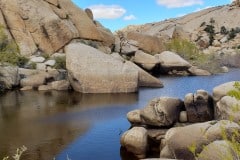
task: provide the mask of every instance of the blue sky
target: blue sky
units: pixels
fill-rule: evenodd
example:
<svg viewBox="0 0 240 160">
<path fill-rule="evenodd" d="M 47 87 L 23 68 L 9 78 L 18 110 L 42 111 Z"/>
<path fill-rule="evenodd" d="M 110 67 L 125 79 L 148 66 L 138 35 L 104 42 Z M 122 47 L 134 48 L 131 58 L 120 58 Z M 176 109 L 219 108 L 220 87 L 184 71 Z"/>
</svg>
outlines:
<svg viewBox="0 0 240 160">
<path fill-rule="evenodd" d="M 94 18 L 102 23 L 105 27 L 110 29 L 113 31 L 117 30 L 132 24 L 141 24 L 161 21 L 169 18 L 173 18 L 177 17 L 196 11 L 209 7 L 227 4 L 231 3 L 232 0 L 73 0 L 74 3 L 83 9 L 87 8 L 91 8 L 94 14 Z"/>
</svg>

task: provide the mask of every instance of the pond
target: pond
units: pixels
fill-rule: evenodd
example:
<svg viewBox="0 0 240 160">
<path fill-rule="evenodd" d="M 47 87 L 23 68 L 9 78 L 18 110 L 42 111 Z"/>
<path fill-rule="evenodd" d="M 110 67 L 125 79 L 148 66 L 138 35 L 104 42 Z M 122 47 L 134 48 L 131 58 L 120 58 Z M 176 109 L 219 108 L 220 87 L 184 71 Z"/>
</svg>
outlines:
<svg viewBox="0 0 240 160">
<path fill-rule="evenodd" d="M 57 160 L 66 160 L 68 156 L 72 160 L 93 160 L 97 159 L 104 160 L 127 160 L 132 158 L 121 158 L 120 151 L 120 145 L 119 141 L 122 133 L 127 130 L 130 126 L 126 118 L 126 113 L 134 109 L 144 107 L 151 99 L 162 96 L 178 97 L 183 99 L 186 94 L 190 92 L 194 92 L 199 89 L 205 89 L 211 93 L 213 88 L 218 85 L 229 81 L 240 80 L 240 69 L 234 69 L 228 73 L 205 77 L 160 77 L 166 87 L 157 89 L 145 88 L 141 88 L 138 93 L 124 94 L 84 94 L 73 92 L 60 92 L 16 91 L 12 91 L 0 96 L 0 159 L 7 155 L 12 155 L 18 147 L 24 145 L 28 148 L 27 152 L 23 155 L 23 160 L 51 160 L 55 158 Z"/>
</svg>

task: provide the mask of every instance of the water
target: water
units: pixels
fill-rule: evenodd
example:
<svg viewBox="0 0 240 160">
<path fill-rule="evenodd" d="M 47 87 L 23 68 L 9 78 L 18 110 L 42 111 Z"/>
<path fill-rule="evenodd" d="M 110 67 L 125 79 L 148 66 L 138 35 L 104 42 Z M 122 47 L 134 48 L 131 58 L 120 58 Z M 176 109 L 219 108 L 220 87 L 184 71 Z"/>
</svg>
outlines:
<svg viewBox="0 0 240 160">
<path fill-rule="evenodd" d="M 194 92 L 199 89 L 205 89 L 211 93 L 213 87 L 226 82 L 236 80 L 240 80 L 240 69 L 233 69 L 230 73 L 206 77 L 162 77 L 161 79 L 164 83 L 165 88 L 157 89 L 142 88 L 138 93 L 126 94 L 83 94 L 72 92 L 48 92 L 26 91 L 22 92 L 18 91 L 8 92 L 0 97 L 0 159 L 6 155 L 12 155 L 18 147 L 24 145 L 28 147 L 28 151 L 23 155 L 23 159 L 28 160 L 50 160 L 54 158 L 57 160 L 66 160 L 68 156 L 71 160 L 118 160 L 122 159 L 120 153 L 120 145 L 119 141 L 122 133 L 127 130 L 130 126 L 126 119 L 126 113 L 134 109 L 143 107 L 152 99 L 156 97 L 165 96 L 178 97 L 183 99 L 186 94 L 190 92 Z"/>
</svg>

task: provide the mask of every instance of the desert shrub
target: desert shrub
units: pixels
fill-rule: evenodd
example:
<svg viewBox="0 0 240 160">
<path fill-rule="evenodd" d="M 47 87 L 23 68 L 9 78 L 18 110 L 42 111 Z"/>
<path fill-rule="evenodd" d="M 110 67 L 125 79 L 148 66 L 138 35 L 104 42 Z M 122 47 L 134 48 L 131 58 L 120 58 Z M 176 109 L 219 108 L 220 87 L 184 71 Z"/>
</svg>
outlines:
<svg viewBox="0 0 240 160">
<path fill-rule="evenodd" d="M 231 133 L 230 135 L 224 127 L 225 126 L 221 126 L 221 139 L 227 142 L 228 146 L 224 146 L 222 147 L 226 147 L 226 152 L 223 154 L 216 152 L 212 154 L 216 154 L 220 156 L 222 160 L 231 160 L 236 159 L 236 160 L 240 159 L 240 134 L 238 130 L 236 129 L 232 129 L 230 133 Z M 240 100 L 240 82 L 235 82 L 234 85 L 234 89 L 228 92 L 227 95 L 230 96 L 234 97 L 238 100 Z M 195 143 L 194 143 L 188 147 L 189 151 L 194 155 L 196 160 L 198 160 L 198 158 L 204 159 L 208 159 L 208 157 L 199 157 L 199 154 L 195 153 L 197 152 L 197 148 Z M 239 112 L 239 106 L 233 107 L 234 111 L 236 108 L 236 112 Z M 206 146 L 203 146 L 203 150 L 204 150 Z M 230 121 L 232 121 L 231 119 L 230 117 Z M 239 121 L 238 124 L 240 123 Z M 230 148 L 227 147 L 229 146 Z"/>
<path fill-rule="evenodd" d="M 237 33 L 233 27 L 228 34 L 228 40 L 234 39 L 235 38 Z"/>
<path fill-rule="evenodd" d="M 206 25 L 205 29 L 203 30 L 208 33 L 209 39 L 209 45 L 212 45 L 214 40 L 215 30 L 215 26 L 214 25 L 215 21 L 212 17 L 209 22 L 211 24 Z"/>
<path fill-rule="evenodd" d="M 55 60 L 56 62 L 54 66 L 55 69 L 66 69 L 66 57 L 56 57 Z"/>
<path fill-rule="evenodd" d="M 173 39 L 168 43 L 166 45 L 167 50 L 174 52 L 178 54 L 183 58 L 189 62 L 193 65 L 197 66 L 200 68 L 207 70 L 212 73 L 219 73 L 220 71 L 220 61 L 212 54 L 208 55 L 204 54 L 197 48 L 196 44 L 193 43 L 187 40 L 176 38 L 177 39 Z"/>
<path fill-rule="evenodd" d="M 46 60 L 50 58 L 50 55 L 46 53 L 41 53 L 41 56 L 45 58 Z"/>
<path fill-rule="evenodd" d="M 240 82 L 235 82 L 234 87 L 235 89 L 228 92 L 227 95 L 228 95 L 237 99 L 238 100 L 240 100 Z"/>
<path fill-rule="evenodd" d="M 223 36 L 224 35 L 228 34 L 228 31 L 225 26 L 223 26 L 220 28 L 220 32 Z"/>
<path fill-rule="evenodd" d="M 34 62 L 32 62 L 28 64 L 27 67 L 27 68 L 32 69 L 36 69 L 37 68 L 37 64 Z"/>
<path fill-rule="evenodd" d="M 25 57 L 20 55 L 19 47 L 18 46 L 13 40 L 9 40 L 7 36 L 4 31 L 3 27 L 1 25 L 0 28 L 0 62 L 4 62 L 23 67 L 28 61 L 29 60 Z"/>
</svg>

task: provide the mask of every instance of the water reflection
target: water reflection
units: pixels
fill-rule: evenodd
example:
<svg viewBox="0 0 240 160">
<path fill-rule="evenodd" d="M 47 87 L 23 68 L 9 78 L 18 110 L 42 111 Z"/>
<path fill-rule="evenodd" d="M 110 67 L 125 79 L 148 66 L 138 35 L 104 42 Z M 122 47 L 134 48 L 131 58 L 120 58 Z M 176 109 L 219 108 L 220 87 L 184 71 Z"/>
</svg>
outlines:
<svg viewBox="0 0 240 160">
<path fill-rule="evenodd" d="M 138 99 L 137 94 L 82 94 L 74 92 L 48 92 L 26 91 L 24 92 L 18 91 L 8 92 L 0 97 L 0 159 L 6 155 L 12 155 L 19 146 L 26 145 L 28 149 L 27 153 L 22 157 L 26 160 L 33 160 L 53 159 L 53 157 L 67 145 L 72 142 L 78 137 L 85 134 L 92 126 L 94 122 L 108 119 L 113 117 L 118 116 L 119 112 L 125 112 L 123 106 L 127 106 L 135 103 Z"/>
</svg>

